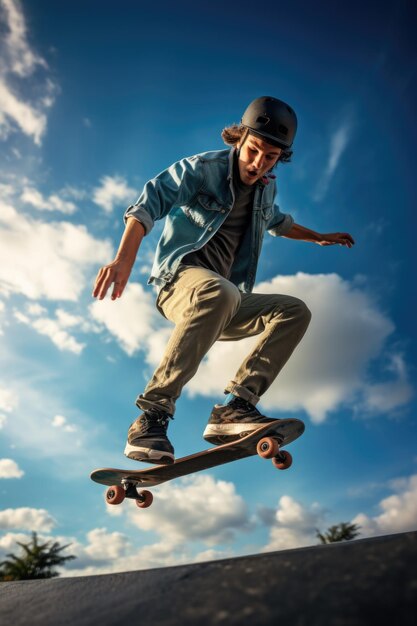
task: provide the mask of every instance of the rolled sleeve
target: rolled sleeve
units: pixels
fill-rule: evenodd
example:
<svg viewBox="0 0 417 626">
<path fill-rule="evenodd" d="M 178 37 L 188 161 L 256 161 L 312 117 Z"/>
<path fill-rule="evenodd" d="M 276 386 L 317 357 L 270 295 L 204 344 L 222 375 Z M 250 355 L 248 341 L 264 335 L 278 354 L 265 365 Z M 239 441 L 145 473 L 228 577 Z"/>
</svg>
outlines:
<svg viewBox="0 0 417 626">
<path fill-rule="evenodd" d="M 294 223 L 294 220 L 290 214 L 284 214 L 280 212 L 279 207 L 275 205 L 275 213 L 273 218 L 267 229 L 269 233 L 273 236 L 283 236 L 287 234 L 291 229 Z"/>
<path fill-rule="evenodd" d="M 154 221 L 150 214 L 142 207 L 137 205 L 130 205 L 124 214 L 124 218 L 125 225 L 128 218 L 132 217 L 138 221 L 142 224 L 145 230 L 145 234 L 148 235 L 152 229 L 154 225 Z"/>
<path fill-rule="evenodd" d="M 138 200 L 134 205 L 129 206 L 124 215 L 124 221 L 131 217 L 141 222 L 147 235 L 152 229 L 155 221 L 166 217 L 174 205 L 181 205 L 187 203 L 196 192 L 203 181 L 203 170 L 200 160 L 197 155 L 178 161 L 146 183 Z"/>
</svg>

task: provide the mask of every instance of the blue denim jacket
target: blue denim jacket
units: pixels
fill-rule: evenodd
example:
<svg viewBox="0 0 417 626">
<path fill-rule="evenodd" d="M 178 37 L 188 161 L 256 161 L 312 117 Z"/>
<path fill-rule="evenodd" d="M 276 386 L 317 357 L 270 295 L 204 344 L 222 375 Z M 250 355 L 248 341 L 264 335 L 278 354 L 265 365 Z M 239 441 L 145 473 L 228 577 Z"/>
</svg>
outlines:
<svg viewBox="0 0 417 626">
<path fill-rule="evenodd" d="M 155 220 L 166 218 L 164 229 L 159 241 L 149 283 L 153 283 L 160 288 L 172 281 L 184 255 L 203 247 L 222 225 L 234 205 L 233 172 L 233 162 L 235 148 L 218 151 L 210 151 L 180 160 L 147 182 L 137 202 L 126 210 L 124 218 L 133 217 L 142 223 L 147 234 L 151 231 Z M 269 179 L 270 183 L 266 185 L 257 183 L 254 195 L 252 227 L 247 230 L 233 264 L 230 279 L 241 291 L 250 292 L 254 285 L 258 261 L 265 231 L 275 236 L 285 235 L 293 225 L 292 216 L 281 213 L 279 207 L 273 203 L 276 192 L 275 180 Z"/>
</svg>

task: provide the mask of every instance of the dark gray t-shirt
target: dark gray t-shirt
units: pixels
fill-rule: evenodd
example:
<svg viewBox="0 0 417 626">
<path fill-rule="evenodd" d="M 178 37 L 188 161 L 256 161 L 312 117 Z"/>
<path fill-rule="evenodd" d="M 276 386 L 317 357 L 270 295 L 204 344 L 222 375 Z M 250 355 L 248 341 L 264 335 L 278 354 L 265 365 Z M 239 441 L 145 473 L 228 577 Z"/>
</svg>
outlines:
<svg viewBox="0 0 417 626">
<path fill-rule="evenodd" d="M 251 227 L 251 223 L 255 185 L 245 185 L 240 178 L 238 164 L 235 157 L 233 176 L 233 184 L 235 195 L 235 202 L 228 216 L 220 228 L 203 248 L 187 255 L 182 260 L 182 265 L 203 267 L 211 270 L 228 279 L 230 275 L 232 265 L 246 229 Z"/>
</svg>

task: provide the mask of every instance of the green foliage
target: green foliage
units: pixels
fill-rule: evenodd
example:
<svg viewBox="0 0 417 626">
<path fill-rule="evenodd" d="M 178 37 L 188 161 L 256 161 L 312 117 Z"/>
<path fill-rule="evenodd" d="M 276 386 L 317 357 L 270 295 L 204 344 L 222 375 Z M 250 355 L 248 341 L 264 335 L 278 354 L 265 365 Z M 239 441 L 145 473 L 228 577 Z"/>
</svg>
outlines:
<svg viewBox="0 0 417 626">
<path fill-rule="evenodd" d="M 340 523 L 332 526 L 323 534 L 317 531 L 317 536 L 322 544 L 327 544 L 336 542 L 352 540 L 358 536 L 360 527 L 356 524 L 346 523 Z"/>
<path fill-rule="evenodd" d="M 33 532 L 31 541 L 27 543 L 16 542 L 23 550 L 22 555 L 7 554 L 7 559 L 0 563 L 0 581 L 43 579 L 55 577 L 59 575 L 53 568 L 64 564 L 65 562 L 77 558 L 73 555 L 65 556 L 59 554 L 71 544 L 60 546 L 58 542 L 47 542 L 42 544 L 38 542 L 37 532 Z"/>
</svg>

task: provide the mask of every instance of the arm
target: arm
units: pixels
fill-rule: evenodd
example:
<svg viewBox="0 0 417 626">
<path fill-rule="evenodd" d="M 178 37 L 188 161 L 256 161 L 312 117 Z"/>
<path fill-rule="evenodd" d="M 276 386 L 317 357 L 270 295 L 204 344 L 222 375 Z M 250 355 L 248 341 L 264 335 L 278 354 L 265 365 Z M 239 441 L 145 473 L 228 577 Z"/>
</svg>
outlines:
<svg viewBox="0 0 417 626">
<path fill-rule="evenodd" d="M 181 206 L 190 200 L 200 187 L 203 181 L 203 166 L 198 156 L 183 159 L 173 164 L 168 168 L 146 183 L 139 198 L 136 203 L 128 208 L 124 215 L 125 223 L 129 217 L 133 217 L 143 225 L 146 236 L 152 230 L 155 220 L 164 219 L 174 205 Z"/>
<path fill-rule="evenodd" d="M 188 200 L 199 187 L 199 182 L 202 181 L 203 173 L 200 161 L 197 156 L 183 159 L 172 165 L 153 179 L 147 182 L 136 204 L 129 207 L 124 216 L 126 227 L 115 259 L 110 263 L 99 270 L 92 293 L 93 297 L 102 300 L 113 283 L 112 300 L 120 298 L 125 288 L 138 252 L 143 237 L 151 231 L 155 220 L 161 219 L 167 215 L 172 207 L 176 203 L 180 205 Z"/>
<path fill-rule="evenodd" d="M 120 298 L 127 283 L 141 243 L 145 233 L 145 230 L 142 224 L 131 216 L 127 221 L 125 230 L 120 243 L 118 251 L 114 260 L 109 264 L 101 268 L 97 275 L 92 295 L 96 298 L 103 299 L 111 285 L 114 284 L 113 290 L 111 296 L 112 300 Z"/>
<path fill-rule="evenodd" d="M 316 243 L 322 246 L 336 245 L 337 244 L 351 248 L 355 243 L 351 235 L 347 233 L 332 233 L 322 234 L 302 226 L 298 224 L 294 223 L 290 231 L 283 235 L 284 237 L 292 239 Z"/>
</svg>

